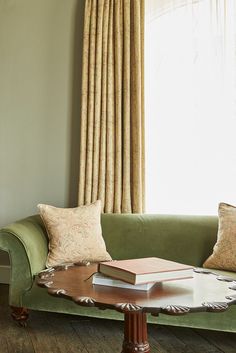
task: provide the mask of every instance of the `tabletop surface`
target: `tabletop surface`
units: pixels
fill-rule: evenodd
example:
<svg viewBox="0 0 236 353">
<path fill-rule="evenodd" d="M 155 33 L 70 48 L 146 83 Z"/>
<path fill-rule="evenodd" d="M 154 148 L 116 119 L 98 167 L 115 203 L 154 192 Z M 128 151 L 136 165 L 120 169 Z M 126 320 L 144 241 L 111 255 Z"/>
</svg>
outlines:
<svg viewBox="0 0 236 353">
<path fill-rule="evenodd" d="M 37 284 L 48 289 L 49 294 L 62 297 L 73 300 L 79 305 L 96 306 L 102 308 L 112 308 L 121 311 L 141 310 L 155 314 L 162 313 L 175 315 L 189 312 L 208 311 L 217 312 L 227 310 L 230 305 L 236 304 L 236 281 L 228 277 L 219 276 L 209 271 L 197 269 L 193 272 L 193 278 L 156 283 L 149 291 L 141 291 L 97 285 L 93 285 L 91 275 L 97 271 L 97 264 L 92 264 L 87 266 L 60 266 L 43 271 L 38 275 Z"/>
</svg>

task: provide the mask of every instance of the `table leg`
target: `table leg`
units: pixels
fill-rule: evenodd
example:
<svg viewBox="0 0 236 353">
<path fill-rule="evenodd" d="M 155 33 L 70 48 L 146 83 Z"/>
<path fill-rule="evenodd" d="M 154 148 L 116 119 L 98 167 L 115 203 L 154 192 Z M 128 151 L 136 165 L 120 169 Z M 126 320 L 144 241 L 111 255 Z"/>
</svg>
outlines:
<svg viewBox="0 0 236 353">
<path fill-rule="evenodd" d="M 147 330 L 146 313 L 140 312 L 125 312 L 124 335 L 123 348 L 122 353 L 150 353 L 150 348 L 149 344 L 147 340 Z"/>
<path fill-rule="evenodd" d="M 11 306 L 12 313 L 11 314 L 12 318 L 16 321 L 17 321 L 20 326 L 25 327 L 27 326 L 27 321 L 29 316 L 29 312 L 27 308 L 21 307 L 19 307 Z"/>
</svg>

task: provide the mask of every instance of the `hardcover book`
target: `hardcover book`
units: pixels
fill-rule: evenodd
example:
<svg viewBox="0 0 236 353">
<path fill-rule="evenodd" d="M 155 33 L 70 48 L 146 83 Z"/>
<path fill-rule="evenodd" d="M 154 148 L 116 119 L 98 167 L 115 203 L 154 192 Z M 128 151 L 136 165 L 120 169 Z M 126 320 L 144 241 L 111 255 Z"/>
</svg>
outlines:
<svg viewBox="0 0 236 353">
<path fill-rule="evenodd" d="M 93 275 L 93 277 L 92 284 L 99 285 L 108 286 L 112 287 L 129 289 L 136 290 L 147 291 L 151 289 L 156 283 L 155 282 L 151 282 L 137 285 L 135 285 L 119 280 L 115 279 L 111 277 L 106 276 L 100 273 L 97 273 Z"/>
<path fill-rule="evenodd" d="M 158 282 L 181 279 L 189 278 L 193 277 L 193 267 L 188 265 L 183 264 L 176 262 L 155 257 L 151 257 L 147 258 L 143 258 L 124 260 L 116 260 L 99 263 L 98 271 L 103 274 L 129 283 L 134 285 L 152 282 Z"/>
</svg>

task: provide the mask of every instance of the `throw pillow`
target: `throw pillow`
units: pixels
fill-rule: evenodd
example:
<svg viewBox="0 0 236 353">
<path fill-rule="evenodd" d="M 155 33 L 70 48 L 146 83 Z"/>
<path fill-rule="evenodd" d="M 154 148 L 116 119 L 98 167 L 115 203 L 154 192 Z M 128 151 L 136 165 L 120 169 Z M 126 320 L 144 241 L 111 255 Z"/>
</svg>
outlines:
<svg viewBox="0 0 236 353">
<path fill-rule="evenodd" d="M 231 271 L 236 271 L 236 207 L 225 203 L 220 203 L 218 212 L 219 214 L 219 223 L 218 230 L 217 241 L 213 249 L 213 254 L 204 262 L 203 267 L 226 270 Z"/>
<path fill-rule="evenodd" d="M 106 250 L 105 242 L 102 236 L 102 231 L 100 222 L 101 212 L 101 202 L 99 200 L 89 205 L 72 208 L 59 208 L 52 206 L 43 204 L 39 204 L 38 207 L 40 215 L 45 225 L 49 239 L 49 251 L 46 263 L 47 268 L 64 263 L 75 263 L 81 261 L 85 261 L 98 262 L 112 259 Z"/>
</svg>

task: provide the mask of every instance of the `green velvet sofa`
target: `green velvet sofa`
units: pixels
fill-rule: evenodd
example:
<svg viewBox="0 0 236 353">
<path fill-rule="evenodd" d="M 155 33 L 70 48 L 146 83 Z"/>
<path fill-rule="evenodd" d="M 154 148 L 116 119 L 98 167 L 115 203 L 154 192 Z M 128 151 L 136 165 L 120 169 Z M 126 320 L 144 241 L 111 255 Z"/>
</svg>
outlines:
<svg viewBox="0 0 236 353">
<path fill-rule="evenodd" d="M 167 215 L 126 215 L 104 214 L 102 218 L 102 225 L 103 235 L 109 252 L 114 259 L 122 259 L 155 256 L 192 265 L 196 267 L 201 267 L 205 259 L 210 255 L 217 236 L 218 218 L 214 216 L 189 216 Z M 16 308 L 27 308 L 31 310 L 39 310 L 73 314 L 115 319 L 123 319 L 123 315 L 112 310 L 103 311 L 95 308 L 85 308 L 63 298 L 51 297 L 44 288 L 38 287 L 35 283 L 35 275 L 44 269 L 48 250 L 48 238 L 43 224 L 39 216 L 35 215 L 16 222 L 0 230 L 0 248 L 9 253 L 11 264 L 11 272 L 9 298 L 9 303 L 17 312 Z M 231 306 L 227 311 L 220 314 L 214 313 L 196 313 L 180 316 L 172 316 L 160 314 L 158 318 L 148 317 L 149 322 L 172 325 L 236 332 L 236 306 Z M 223 272 L 226 276 L 236 278 L 236 273 Z M 25 313 L 19 309 L 22 319 Z"/>
</svg>

